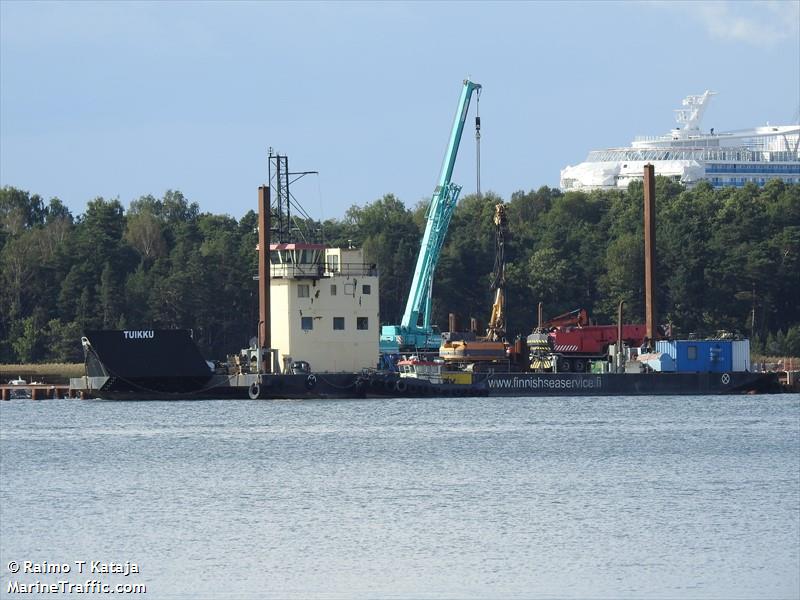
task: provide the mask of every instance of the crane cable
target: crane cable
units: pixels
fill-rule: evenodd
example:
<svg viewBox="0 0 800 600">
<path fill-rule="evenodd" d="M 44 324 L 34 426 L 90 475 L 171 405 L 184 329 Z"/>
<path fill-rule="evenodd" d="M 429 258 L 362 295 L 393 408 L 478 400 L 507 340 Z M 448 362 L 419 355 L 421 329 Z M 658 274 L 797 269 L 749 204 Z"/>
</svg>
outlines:
<svg viewBox="0 0 800 600">
<path fill-rule="evenodd" d="M 479 105 L 481 88 L 476 89 L 476 106 L 475 129 L 476 131 L 475 136 L 476 140 L 477 180 L 477 187 L 476 191 L 478 198 L 481 198 L 480 169 L 480 130 L 481 126 L 479 110 Z"/>
</svg>

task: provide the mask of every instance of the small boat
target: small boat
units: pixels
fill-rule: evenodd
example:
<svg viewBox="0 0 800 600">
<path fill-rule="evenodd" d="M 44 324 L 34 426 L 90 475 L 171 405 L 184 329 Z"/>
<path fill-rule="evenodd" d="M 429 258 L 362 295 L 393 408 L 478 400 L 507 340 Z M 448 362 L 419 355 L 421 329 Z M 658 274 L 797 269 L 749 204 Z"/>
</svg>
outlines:
<svg viewBox="0 0 800 600">
<path fill-rule="evenodd" d="M 414 355 L 397 361 L 397 373 L 384 373 L 378 372 L 371 374 L 363 384 L 367 396 L 414 397 L 431 397 L 454 396 L 475 397 L 488 395 L 488 386 L 484 383 L 474 383 L 471 372 L 450 370 L 442 359 L 426 360 Z"/>
<path fill-rule="evenodd" d="M 31 389 L 27 388 L 28 382 L 24 380 L 20 375 L 15 379 L 9 380 L 8 384 L 12 386 L 17 386 L 17 389 L 11 389 L 9 397 L 11 399 L 32 399 Z"/>
</svg>

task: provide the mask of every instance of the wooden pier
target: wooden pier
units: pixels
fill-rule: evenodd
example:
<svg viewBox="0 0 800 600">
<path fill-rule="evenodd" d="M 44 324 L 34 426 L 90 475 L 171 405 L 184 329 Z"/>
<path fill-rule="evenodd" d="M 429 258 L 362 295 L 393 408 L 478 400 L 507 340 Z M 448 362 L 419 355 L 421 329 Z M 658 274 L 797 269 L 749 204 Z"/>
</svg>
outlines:
<svg viewBox="0 0 800 600">
<path fill-rule="evenodd" d="M 19 392 L 25 397 L 34 400 L 65 398 L 76 398 L 82 396 L 71 389 L 69 384 L 25 383 L 27 384 L 0 384 L 0 398 L 3 402 L 12 399 L 12 392 Z"/>
<path fill-rule="evenodd" d="M 788 371 L 779 372 L 779 379 L 782 386 L 787 393 L 800 392 L 800 371 L 786 370 Z"/>
</svg>

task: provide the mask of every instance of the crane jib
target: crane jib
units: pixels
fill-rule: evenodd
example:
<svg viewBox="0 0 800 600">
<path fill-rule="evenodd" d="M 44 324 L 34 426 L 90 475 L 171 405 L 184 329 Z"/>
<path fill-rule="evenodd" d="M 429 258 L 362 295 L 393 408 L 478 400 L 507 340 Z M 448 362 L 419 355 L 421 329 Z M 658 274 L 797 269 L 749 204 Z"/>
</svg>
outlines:
<svg viewBox="0 0 800 600">
<path fill-rule="evenodd" d="M 433 333 L 430 322 L 433 277 L 451 218 L 462 187 L 450 182 L 467 115 L 472 94 L 480 91 L 482 85 L 464 80 L 458 108 L 455 115 L 439 179 L 426 214 L 427 221 L 403 317 L 400 326 L 384 326 L 382 334 L 382 342 L 386 336 L 395 339 L 400 332 L 405 344 L 412 346 L 417 345 L 434 346 L 438 349 L 440 342 L 440 336 Z"/>
</svg>

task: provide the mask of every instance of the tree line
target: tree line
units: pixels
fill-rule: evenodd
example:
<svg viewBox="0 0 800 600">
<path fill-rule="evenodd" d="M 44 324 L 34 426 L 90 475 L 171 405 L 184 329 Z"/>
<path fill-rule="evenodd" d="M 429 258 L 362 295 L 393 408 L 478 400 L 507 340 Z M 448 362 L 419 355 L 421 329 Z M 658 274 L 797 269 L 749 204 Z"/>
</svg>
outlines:
<svg viewBox="0 0 800 600">
<path fill-rule="evenodd" d="M 246 346 L 256 330 L 257 215 L 253 209 L 240 219 L 206 213 L 176 190 L 159 197 L 143 196 L 124 207 L 118 199 L 94 198 L 81 215 L 73 215 L 57 197 L 49 200 L 14 187 L 3 187 L 0 198 L 0 362 L 82 361 L 80 338 L 84 330 L 111 328 L 191 328 L 204 354 L 216 359 Z M 454 214 L 434 280 L 434 322 L 446 331 L 450 312 L 486 323 L 491 309 L 495 235 L 492 217 L 496 203 L 505 202 L 509 234 L 505 247 L 508 333 L 526 336 L 535 325 L 538 302 L 543 302 L 545 317 L 584 307 L 597 323 L 615 323 L 618 301 L 626 300 L 626 322 L 644 321 L 643 186 L 635 182 L 626 190 L 563 193 L 552 188 L 516 192 L 506 201 L 492 193 L 462 198 Z M 659 322 L 671 325 L 674 335 L 712 335 L 722 330 L 750 336 L 756 352 L 800 356 L 800 186 L 773 180 L 765 185 L 715 189 L 703 182 L 691 190 L 665 178 L 656 177 L 657 303 Z M 380 322 L 398 324 L 402 316 L 425 224 L 426 202 L 410 208 L 390 194 L 361 206 L 353 205 L 342 219 L 303 223 L 305 227 L 322 231 L 328 245 L 359 245 L 380 271 Z"/>
</svg>

